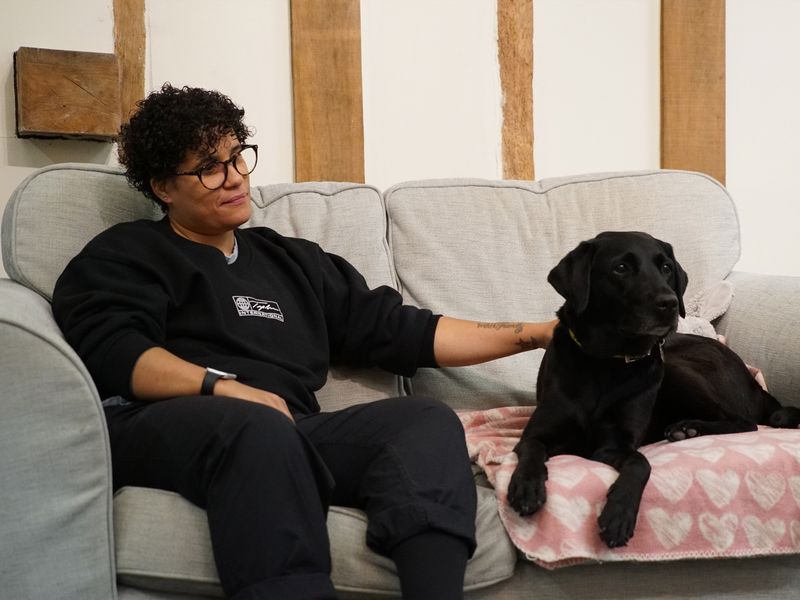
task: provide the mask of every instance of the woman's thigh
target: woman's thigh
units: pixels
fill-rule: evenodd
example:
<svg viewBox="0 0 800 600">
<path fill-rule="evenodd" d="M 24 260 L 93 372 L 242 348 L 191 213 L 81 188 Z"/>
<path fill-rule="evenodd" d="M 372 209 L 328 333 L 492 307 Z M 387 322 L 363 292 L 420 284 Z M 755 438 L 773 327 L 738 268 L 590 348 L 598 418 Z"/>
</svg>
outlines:
<svg viewBox="0 0 800 600">
<path fill-rule="evenodd" d="M 299 418 L 297 425 L 315 447 L 332 473 L 336 483 L 332 503 L 362 508 L 369 497 L 377 492 L 395 495 L 399 500 L 415 490 L 427 496 L 435 495 L 439 488 L 460 485 L 465 478 L 471 483 L 471 471 L 462 427 L 455 413 L 443 403 L 423 397 L 410 396 L 376 401 L 354 406 L 332 413 L 322 413 Z"/>
<path fill-rule="evenodd" d="M 154 402 L 139 402 L 105 408 L 110 437 L 115 489 L 128 485 L 159 488 L 180 493 L 199 506 L 205 507 L 205 497 L 212 478 L 223 463 L 229 465 L 237 448 L 245 461 L 250 454 L 255 459 L 268 453 L 278 457 L 278 450 L 297 447 L 302 454 L 304 447 L 291 421 L 276 410 L 247 401 L 215 396 L 190 396 Z"/>
</svg>

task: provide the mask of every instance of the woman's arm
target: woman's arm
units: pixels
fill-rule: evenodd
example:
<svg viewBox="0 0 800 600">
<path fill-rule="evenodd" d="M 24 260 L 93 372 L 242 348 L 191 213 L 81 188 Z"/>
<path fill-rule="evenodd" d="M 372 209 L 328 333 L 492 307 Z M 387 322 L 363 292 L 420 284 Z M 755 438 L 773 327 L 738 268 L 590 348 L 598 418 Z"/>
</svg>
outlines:
<svg viewBox="0 0 800 600">
<path fill-rule="evenodd" d="M 160 347 L 152 347 L 141 354 L 134 366 L 131 381 L 131 389 L 139 400 L 159 400 L 173 397 L 199 395 L 205 372 L 204 368 L 184 360 Z M 215 384 L 213 390 L 214 395 L 231 397 L 263 404 L 280 411 L 293 420 L 285 401 L 278 395 L 231 380 L 219 379 Z"/>
<path fill-rule="evenodd" d="M 468 366 L 493 360 L 528 350 L 546 347 L 552 337 L 553 330 L 558 320 L 539 323 L 513 322 L 502 322 L 492 323 L 462 320 L 443 316 L 439 319 L 434 338 L 434 353 L 437 364 L 442 367 Z"/>
</svg>

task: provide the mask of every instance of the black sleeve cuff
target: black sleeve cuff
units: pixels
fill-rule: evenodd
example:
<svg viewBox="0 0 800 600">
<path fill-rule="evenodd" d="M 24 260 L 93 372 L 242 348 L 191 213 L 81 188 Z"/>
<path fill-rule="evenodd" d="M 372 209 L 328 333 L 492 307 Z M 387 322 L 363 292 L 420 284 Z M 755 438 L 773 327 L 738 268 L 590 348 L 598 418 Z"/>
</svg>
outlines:
<svg viewBox="0 0 800 600">
<path fill-rule="evenodd" d="M 424 331 L 423 334 L 418 367 L 427 368 L 438 368 L 439 366 L 436 361 L 434 349 L 434 342 L 437 325 L 442 315 L 438 314 L 432 314 Z"/>
</svg>

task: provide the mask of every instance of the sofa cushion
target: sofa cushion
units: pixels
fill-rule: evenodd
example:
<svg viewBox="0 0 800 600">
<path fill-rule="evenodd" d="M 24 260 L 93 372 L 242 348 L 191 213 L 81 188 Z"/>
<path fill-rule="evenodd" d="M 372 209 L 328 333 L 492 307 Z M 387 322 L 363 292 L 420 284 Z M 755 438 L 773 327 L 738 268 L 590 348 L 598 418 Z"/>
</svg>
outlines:
<svg viewBox="0 0 800 600">
<path fill-rule="evenodd" d="M 19 185 L 10 198 L 3 215 L 1 236 L 4 267 L 9 277 L 32 289 L 50 300 L 56 280 L 72 257 L 76 255 L 91 238 L 116 223 L 146 218 L 159 218 L 160 213 L 154 204 L 128 185 L 126 180 L 118 169 L 103 166 L 79 164 L 60 164 L 36 171 Z"/>
<path fill-rule="evenodd" d="M 326 251 L 345 257 L 363 274 L 370 288 L 385 285 L 395 287 L 395 279 L 386 236 L 386 219 L 382 196 L 376 188 L 365 185 L 346 183 L 310 183 L 282 184 L 253 187 L 251 195 L 254 208 L 251 220 L 244 226 L 267 226 L 286 236 L 303 238 L 315 241 Z"/>
<path fill-rule="evenodd" d="M 212 555 L 206 513 L 175 493 L 146 488 L 126 487 L 117 492 L 114 501 L 114 525 L 118 581 L 124 585 L 167 592 L 223 596 Z M 362 511 L 332 506 L 328 518 L 328 528 L 331 541 L 333 568 L 332 577 L 337 589 L 344 592 L 399 593 L 399 583 L 393 561 L 374 553 L 366 547 L 366 517 Z M 468 565 L 465 583 L 465 589 L 479 589 L 513 576 L 517 555 L 499 519 L 493 490 L 479 487 L 478 513 L 476 518 L 478 549 Z"/>
<path fill-rule="evenodd" d="M 529 182 L 472 180 L 448 180 L 415 182 L 398 185 L 385 192 L 389 221 L 389 235 L 400 287 L 406 300 L 452 316 L 483 321 L 549 320 L 563 301 L 547 282 L 548 273 L 571 248 L 605 230 L 641 230 L 673 244 L 678 259 L 689 275 L 687 297 L 724 279 L 739 258 L 739 225 L 733 202 L 723 187 L 707 176 L 675 170 L 591 175 Z M 440 398 L 457 408 L 484 408 L 533 402 L 536 376 L 542 352 L 537 350 L 476 367 L 419 371 L 413 380 L 414 391 Z"/>
<path fill-rule="evenodd" d="M 385 286 L 395 287 L 395 277 L 385 233 L 386 222 L 383 200 L 379 191 L 370 186 L 347 183 L 312 183 L 282 184 L 254 187 L 251 194 L 254 205 L 253 215 L 246 226 L 267 226 L 286 236 L 304 238 L 317 242 L 324 250 L 344 257 L 362 273 L 370 287 Z M 332 366 L 327 383 L 316 395 L 322 410 L 334 410 L 371 400 L 402 394 L 400 378 L 379 369 L 365 370 Z"/>
</svg>

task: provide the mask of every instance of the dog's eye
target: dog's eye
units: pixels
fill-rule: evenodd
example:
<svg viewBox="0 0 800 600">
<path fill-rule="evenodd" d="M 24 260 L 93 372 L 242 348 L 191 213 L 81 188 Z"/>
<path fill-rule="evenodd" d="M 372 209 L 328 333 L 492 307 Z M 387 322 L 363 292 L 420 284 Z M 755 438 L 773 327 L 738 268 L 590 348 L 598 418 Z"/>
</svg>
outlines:
<svg viewBox="0 0 800 600">
<path fill-rule="evenodd" d="M 661 266 L 661 272 L 666 275 L 672 274 L 673 270 L 672 266 L 671 265 L 667 263 L 663 263 Z"/>
<path fill-rule="evenodd" d="M 612 269 L 614 273 L 620 275 L 628 273 L 630 270 L 629 266 L 625 263 L 618 263 Z"/>
</svg>

